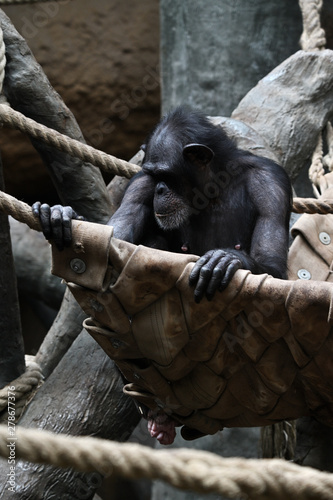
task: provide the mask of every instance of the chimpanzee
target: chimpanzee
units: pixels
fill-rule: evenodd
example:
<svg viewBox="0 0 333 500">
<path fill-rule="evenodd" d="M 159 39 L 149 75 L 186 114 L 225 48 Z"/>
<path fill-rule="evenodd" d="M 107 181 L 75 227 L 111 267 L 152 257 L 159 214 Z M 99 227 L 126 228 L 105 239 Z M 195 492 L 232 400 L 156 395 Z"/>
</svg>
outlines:
<svg viewBox="0 0 333 500">
<path fill-rule="evenodd" d="M 284 169 L 270 160 L 239 149 L 220 127 L 215 126 L 203 114 L 180 106 L 165 116 L 156 127 L 143 147 L 145 153 L 141 172 L 134 177 L 127 188 L 120 207 L 111 218 L 108 224 L 114 226 L 114 236 L 133 243 L 176 252 L 185 252 L 202 256 L 196 263 L 190 276 L 190 285 L 194 287 L 195 300 L 199 302 L 205 296 L 210 301 L 217 290 L 224 290 L 238 268 L 247 269 L 256 274 L 267 273 L 279 278 L 285 278 L 288 243 L 288 229 L 291 206 L 291 184 Z M 58 205 L 52 207 L 38 202 L 33 205 L 33 213 L 39 215 L 45 236 L 60 248 L 70 243 L 70 219 L 79 217 L 72 208 Z"/>
<path fill-rule="evenodd" d="M 109 224 L 114 226 L 114 236 L 133 243 L 176 252 L 188 252 L 202 256 L 194 266 L 190 278 L 190 285 L 195 287 L 194 292 L 195 299 L 198 303 L 205 296 L 210 301 L 216 291 L 226 287 L 237 269 L 242 268 L 257 273 L 268 273 L 276 277 L 285 278 L 288 243 L 288 226 L 291 207 L 291 186 L 287 175 L 281 167 L 272 161 L 238 149 L 221 128 L 215 126 L 200 113 L 181 107 L 166 115 L 151 134 L 144 148 L 145 154 L 141 172 L 134 177 L 127 188 L 120 207 L 110 219 Z M 33 206 L 34 215 L 39 215 L 46 239 L 52 239 L 60 249 L 71 241 L 70 220 L 79 217 L 71 207 L 41 205 L 38 201 Z M 147 414 L 149 432 L 163 444 L 173 443 L 177 422 L 162 412 L 154 414 L 149 410 Z"/>
</svg>

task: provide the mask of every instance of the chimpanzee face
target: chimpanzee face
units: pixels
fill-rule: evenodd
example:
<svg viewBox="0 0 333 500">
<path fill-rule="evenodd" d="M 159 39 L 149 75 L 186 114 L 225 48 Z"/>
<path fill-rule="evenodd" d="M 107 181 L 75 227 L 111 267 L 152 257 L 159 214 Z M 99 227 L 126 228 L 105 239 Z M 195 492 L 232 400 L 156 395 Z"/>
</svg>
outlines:
<svg viewBox="0 0 333 500">
<path fill-rule="evenodd" d="M 213 157 L 214 153 L 206 146 L 199 144 L 190 144 L 180 148 L 178 142 L 174 141 L 174 147 L 168 157 L 169 143 L 167 146 L 159 144 L 157 148 L 154 143 L 147 144 L 146 155 L 143 164 L 143 172 L 153 177 L 156 183 L 155 188 L 153 204 L 155 218 L 159 226 L 166 231 L 177 229 L 186 223 L 193 212 L 192 206 L 193 188 L 198 185 L 204 180 L 206 171 L 209 170 L 209 163 Z"/>
</svg>

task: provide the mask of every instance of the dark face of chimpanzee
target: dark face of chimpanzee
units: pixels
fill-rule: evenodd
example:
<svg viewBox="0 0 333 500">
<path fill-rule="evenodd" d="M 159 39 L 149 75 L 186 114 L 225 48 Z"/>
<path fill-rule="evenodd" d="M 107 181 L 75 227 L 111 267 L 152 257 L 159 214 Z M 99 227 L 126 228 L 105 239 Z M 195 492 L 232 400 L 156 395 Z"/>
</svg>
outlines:
<svg viewBox="0 0 333 500">
<path fill-rule="evenodd" d="M 216 168 L 214 162 L 215 154 L 214 149 L 220 149 L 220 145 L 226 144 L 230 147 L 231 141 L 227 140 L 224 132 L 211 124 L 206 117 L 197 114 L 189 121 L 189 115 L 184 113 L 184 109 L 179 109 L 177 113 L 172 115 L 172 120 L 167 116 L 156 128 L 149 139 L 145 148 L 145 156 L 142 167 L 144 173 L 152 177 L 155 182 L 155 188 L 153 204 L 155 218 L 159 227 L 166 231 L 177 229 L 186 224 L 193 211 L 192 201 L 195 187 L 203 186 L 209 179 L 212 169 Z M 228 147 L 224 146 L 223 157 L 228 154 Z"/>
</svg>

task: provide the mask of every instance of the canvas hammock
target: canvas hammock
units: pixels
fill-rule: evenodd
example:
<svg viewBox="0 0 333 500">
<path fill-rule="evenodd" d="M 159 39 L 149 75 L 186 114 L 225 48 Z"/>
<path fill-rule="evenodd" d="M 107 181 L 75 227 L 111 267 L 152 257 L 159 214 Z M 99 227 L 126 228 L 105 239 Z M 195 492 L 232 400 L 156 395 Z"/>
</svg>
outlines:
<svg viewBox="0 0 333 500">
<path fill-rule="evenodd" d="M 53 273 L 65 279 L 74 296 L 88 316 L 84 323 L 85 328 L 115 362 L 128 382 L 124 388 L 125 393 L 154 411 L 163 410 L 183 426 L 182 433 L 184 438 L 191 439 L 203 434 L 213 434 L 224 427 L 261 426 L 310 414 L 328 425 L 333 425 L 333 388 L 332 283 L 303 280 L 279 280 L 266 275 L 252 275 L 249 271 L 239 270 L 225 291 L 216 295 L 211 303 L 205 299 L 199 304 L 195 303 L 193 291 L 188 284 L 189 273 L 197 257 L 193 255 L 174 254 L 128 243 L 112 237 L 112 227 L 73 220 L 73 241 L 71 247 L 60 252 L 53 246 Z"/>
</svg>

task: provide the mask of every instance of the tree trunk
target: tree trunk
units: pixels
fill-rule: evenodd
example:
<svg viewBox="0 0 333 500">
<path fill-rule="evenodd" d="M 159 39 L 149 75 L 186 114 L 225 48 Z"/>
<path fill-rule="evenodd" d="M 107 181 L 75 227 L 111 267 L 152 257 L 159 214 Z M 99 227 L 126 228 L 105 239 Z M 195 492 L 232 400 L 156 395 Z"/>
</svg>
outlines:
<svg viewBox="0 0 333 500">
<path fill-rule="evenodd" d="M 10 217 L 9 219 L 14 261 L 18 284 L 19 292 L 27 295 L 41 301 L 54 309 L 59 310 L 66 287 L 58 277 L 54 276 L 50 273 L 51 265 L 51 258 L 50 245 L 41 233 L 34 231 L 27 226 Z"/>
<path fill-rule="evenodd" d="M 20 421 L 22 427 L 35 427 L 72 435 L 89 435 L 121 441 L 126 440 L 140 418 L 131 399 L 124 396 L 122 391 L 123 383 L 113 363 L 95 341 L 83 330 L 50 376 L 36 394 Z M 70 500 L 78 498 L 91 499 L 104 478 L 110 475 L 113 471 L 100 471 L 88 474 L 79 473 L 69 469 L 61 469 L 17 461 L 15 473 L 16 492 L 8 491 L 7 475 L 10 470 L 6 460 L 1 460 L 0 477 L 0 498 L 11 500 L 49 500 L 53 499 Z"/>
<path fill-rule="evenodd" d="M 1 344 L 0 353 L 0 389 L 22 374 L 25 370 L 24 349 L 20 319 L 20 314 L 16 282 L 16 278 L 13 259 L 9 228 L 8 218 L 5 214 L 0 214 L 0 260 L 1 264 L 0 269 L 0 340 Z M 1 158 L 0 159 L 0 189 L 4 190 L 4 185 Z"/>
<path fill-rule="evenodd" d="M 34 427 L 72 434 L 89 434 L 111 439 L 126 440 L 139 419 L 135 406 L 122 392 L 123 384 L 113 363 L 87 333 L 82 328 L 83 312 L 68 291 L 64 297 L 59 313 L 37 356 L 47 380 L 37 393 L 19 423 L 27 427 Z M 4 34 L 7 58 L 5 92 L 12 106 L 32 118 L 73 137 L 82 139 L 82 135 L 73 117 L 51 86 L 23 40 L 13 27 L 6 16 L 0 11 L 0 20 Z M 110 217 L 111 205 L 105 184 L 98 169 L 36 142 L 34 144 L 48 165 L 62 201 L 73 206 L 89 220 L 103 223 Z M 102 471 L 98 474 L 82 474 L 69 470 L 61 470 L 32 464 L 18 463 L 16 469 L 16 493 L 8 491 L 8 462 L 1 460 L 0 475 L 0 499 L 54 499 L 92 498 L 96 489 L 100 486 L 101 478 L 112 471 Z"/>
</svg>

